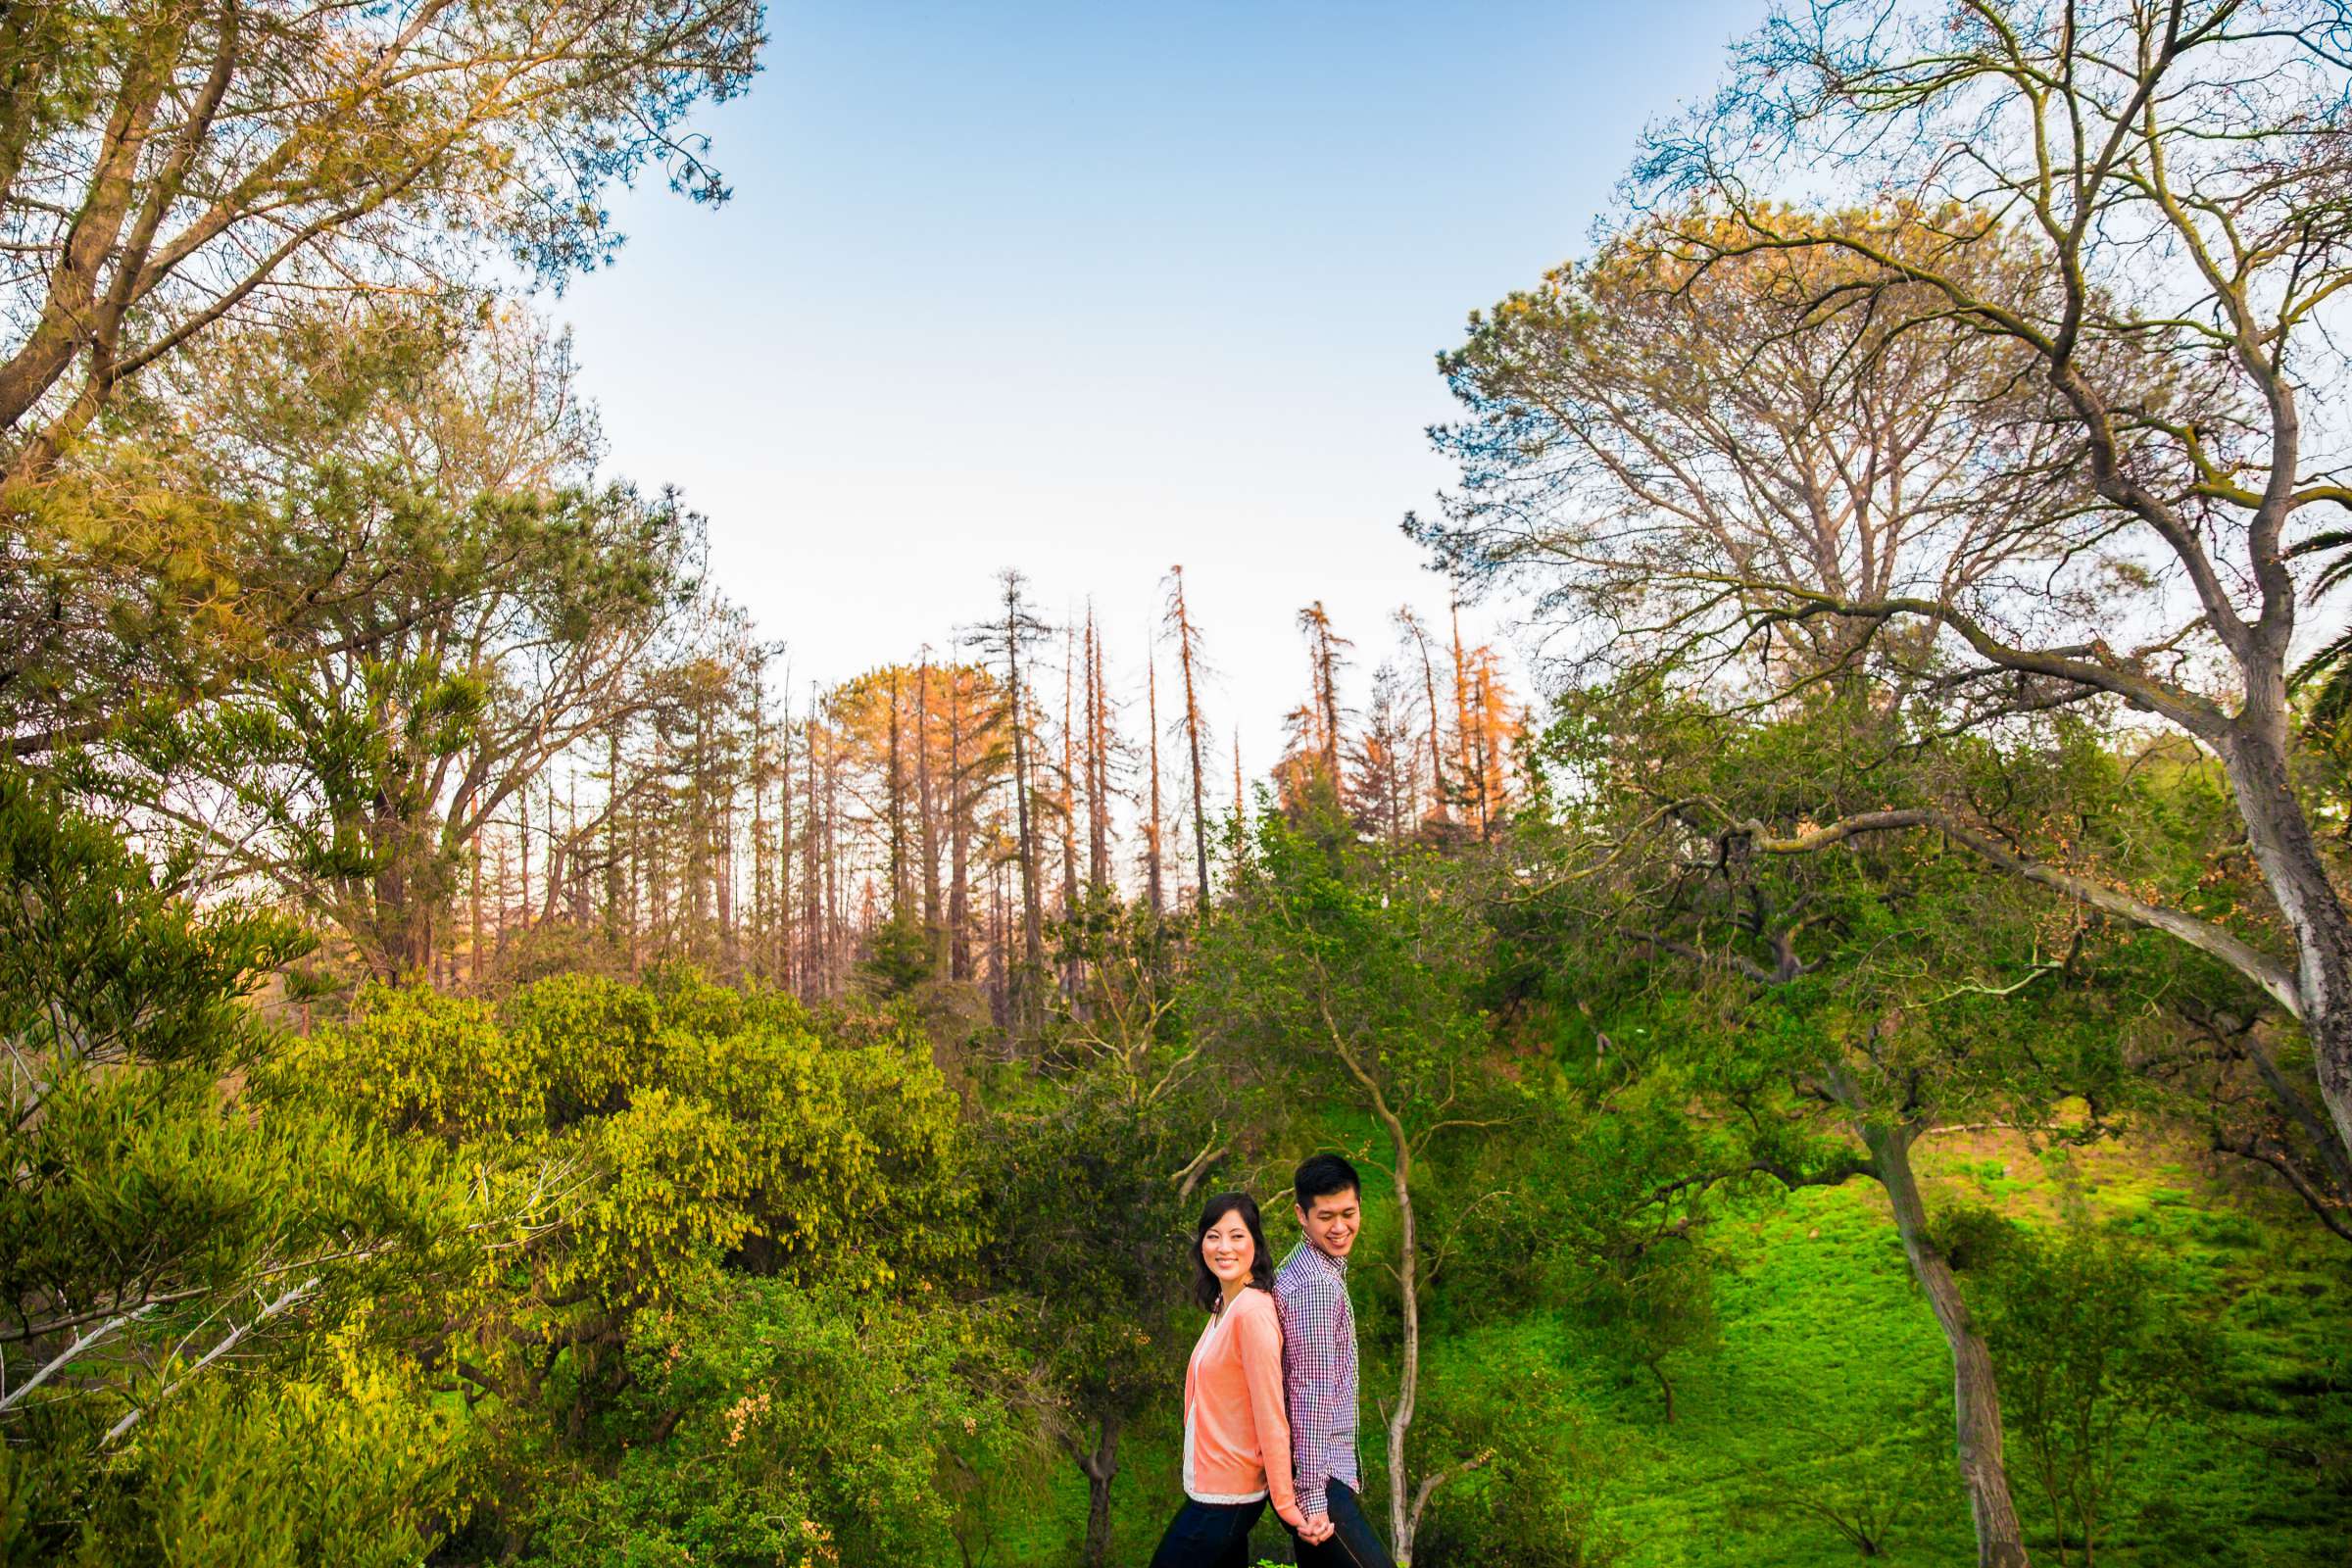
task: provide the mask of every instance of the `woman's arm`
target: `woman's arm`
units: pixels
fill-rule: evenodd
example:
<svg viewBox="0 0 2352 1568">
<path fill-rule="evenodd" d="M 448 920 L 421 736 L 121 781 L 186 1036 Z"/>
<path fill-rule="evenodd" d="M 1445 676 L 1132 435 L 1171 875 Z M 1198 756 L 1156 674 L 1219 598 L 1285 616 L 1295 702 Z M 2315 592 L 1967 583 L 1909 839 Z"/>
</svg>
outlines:
<svg viewBox="0 0 2352 1568">
<path fill-rule="evenodd" d="M 1291 1431 L 1286 1411 L 1281 1331 L 1273 1298 L 1262 1292 L 1246 1292 L 1243 1300 L 1262 1297 L 1262 1305 L 1248 1310 L 1233 1323 L 1256 1435 L 1266 1474 L 1268 1495 L 1278 1515 L 1295 1530 L 1305 1524 L 1295 1494 Z"/>
</svg>

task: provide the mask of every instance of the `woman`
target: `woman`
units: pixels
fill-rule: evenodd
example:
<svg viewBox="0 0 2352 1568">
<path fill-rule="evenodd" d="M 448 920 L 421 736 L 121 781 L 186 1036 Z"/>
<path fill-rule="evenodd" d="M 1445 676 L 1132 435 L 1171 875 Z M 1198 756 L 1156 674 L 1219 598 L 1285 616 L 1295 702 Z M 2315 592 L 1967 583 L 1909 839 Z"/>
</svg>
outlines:
<svg viewBox="0 0 2352 1568">
<path fill-rule="evenodd" d="M 1285 1411 L 1280 1328 L 1273 1296 L 1273 1268 L 1254 1200 L 1239 1193 L 1211 1198 L 1204 1209 L 1194 1247 L 1194 1298 L 1210 1315 L 1188 1365 L 1184 1394 L 1183 1482 L 1186 1499 L 1152 1558 L 1152 1568 L 1246 1568 L 1249 1536 L 1270 1496 L 1278 1515 L 1295 1530 L 1304 1527 L 1293 1491 L 1290 1431 Z"/>
</svg>

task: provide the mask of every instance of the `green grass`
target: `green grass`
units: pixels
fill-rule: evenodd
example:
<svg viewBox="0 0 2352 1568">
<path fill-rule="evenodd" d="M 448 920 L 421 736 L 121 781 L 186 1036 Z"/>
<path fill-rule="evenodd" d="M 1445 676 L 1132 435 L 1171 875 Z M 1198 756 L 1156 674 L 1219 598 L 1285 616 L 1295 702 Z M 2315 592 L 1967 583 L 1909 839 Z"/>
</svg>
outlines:
<svg viewBox="0 0 2352 1568">
<path fill-rule="evenodd" d="M 1911 1279 L 1878 1189 L 1860 1182 L 1761 1203 L 1715 1226 L 1713 1240 L 1732 1263 L 1719 1288 L 1720 1342 L 1706 1354 L 1680 1357 L 1674 1424 L 1649 1374 L 1595 1354 L 1554 1314 L 1535 1314 L 1429 1343 L 1425 1408 L 1508 1394 L 1548 1374 L 1559 1423 L 1576 1430 L 1598 1527 L 1621 1546 L 1627 1568 L 1819 1568 L 1867 1561 L 1945 1565 L 1974 1560 L 1967 1511 L 1950 1457 L 1948 1362 L 1938 1330 Z M 2163 1287 L 2213 1326 L 2221 1351 L 2202 1406 L 2161 1430 L 2137 1456 L 2097 1559 L 2116 1568 L 2344 1568 L 2352 1556 L 2352 1491 L 2343 1472 L 2352 1448 L 2352 1252 L 2298 1213 L 2251 1209 L 2168 1152 L 2111 1147 L 2037 1155 L 2017 1139 L 1979 1134 L 1921 1151 L 1932 1208 L 1972 1203 L 2045 1222 L 2075 1194 L 2096 1219 L 2137 1235 L 2161 1262 Z M 1125 1445 L 1115 1494 L 1115 1563 L 1142 1563 L 1178 1499 L 1174 1392 Z M 1023 1518 L 1005 1521 L 990 1568 L 1050 1568 L 1076 1560 L 1086 1491 L 1074 1466 L 1055 1456 L 1025 1481 Z M 2014 1483 L 2038 1563 L 2058 1562 L 2042 1506 L 2022 1473 Z M 1862 1520 L 1885 1553 L 1866 1560 L 1832 1519 Z M 1380 1389 L 1379 1346 L 1366 1346 L 1368 1393 Z M 1259 1544 L 1279 1557 L 1280 1531 L 1267 1524 Z M 1383 1239 L 1377 1210 L 1366 1236 Z"/>
</svg>

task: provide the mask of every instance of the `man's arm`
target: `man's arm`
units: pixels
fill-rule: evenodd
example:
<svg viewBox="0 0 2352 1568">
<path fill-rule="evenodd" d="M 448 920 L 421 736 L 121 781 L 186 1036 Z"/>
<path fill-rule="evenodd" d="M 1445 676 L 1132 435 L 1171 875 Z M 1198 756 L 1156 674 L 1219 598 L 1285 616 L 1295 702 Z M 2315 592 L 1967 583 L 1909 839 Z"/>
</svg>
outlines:
<svg viewBox="0 0 2352 1568">
<path fill-rule="evenodd" d="M 1333 1283 L 1310 1278 L 1290 1291 L 1276 1293 L 1283 1331 L 1283 1359 L 1295 1462 L 1295 1484 L 1298 1508 L 1310 1520 L 1328 1513 L 1329 1454 L 1342 1426 L 1337 1395 L 1342 1369 L 1340 1346 L 1345 1327 L 1343 1300 Z"/>
</svg>

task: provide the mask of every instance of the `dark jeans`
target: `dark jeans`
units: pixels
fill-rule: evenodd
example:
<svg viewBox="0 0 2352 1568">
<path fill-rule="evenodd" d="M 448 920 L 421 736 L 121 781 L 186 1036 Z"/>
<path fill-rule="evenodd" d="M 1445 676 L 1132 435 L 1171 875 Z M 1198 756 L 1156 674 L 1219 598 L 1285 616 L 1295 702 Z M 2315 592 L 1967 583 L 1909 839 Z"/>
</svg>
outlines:
<svg viewBox="0 0 2352 1568">
<path fill-rule="evenodd" d="M 1328 1483 L 1328 1512 L 1335 1528 L 1333 1534 L 1320 1543 L 1311 1544 L 1293 1539 L 1299 1568 L 1395 1568 L 1395 1561 L 1365 1517 L 1355 1492 L 1335 1479 Z"/>
<path fill-rule="evenodd" d="M 1151 1563 L 1151 1568 L 1250 1568 L 1249 1541 L 1251 1529 L 1266 1506 L 1264 1499 L 1243 1504 L 1211 1504 L 1187 1498 L 1164 1534 Z"/>
</svg>

